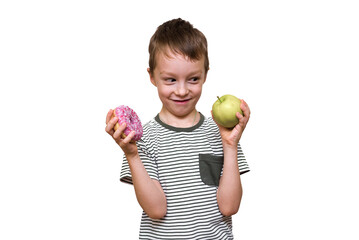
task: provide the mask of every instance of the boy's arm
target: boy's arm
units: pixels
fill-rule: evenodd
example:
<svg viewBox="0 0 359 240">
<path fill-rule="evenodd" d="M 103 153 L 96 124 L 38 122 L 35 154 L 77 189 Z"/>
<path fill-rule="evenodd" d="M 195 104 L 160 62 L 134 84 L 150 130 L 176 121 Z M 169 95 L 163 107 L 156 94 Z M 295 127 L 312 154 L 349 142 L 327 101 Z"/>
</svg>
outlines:
<svg viewBox="0 0 359 240">
<path fill-rule="evenodd" d="M 217 192 L 217 200 L 220 212 L 225 216 L 230 216 L 238 212 L 242 196 L 242 188 L 240 174 L 238 165 L 237 154 L 238 149 L 237 149 L 239 141 L 249 119 L 250 115 L 250 110 L 246 102 L 242 100 L 241 108 L 243 112 L 244 116 L 239 113 L 236 114 L 240 122 L 232 129 L 228 129 L 221 126 L 217 124 L 219 128 L 222 140 L 223 148 L 224 160 L 223 169 L 223 173 L 220 179 L 219 186 Z"/>
<path fill-rule="evenodd" d="M 133 155 L 126 155 L 127 161 L 128 161 L 132 177 L 132 182 L 134 186 L 136 197 L 139 203 L 142 208 L 150 218 L 154 219 L 158 219 L 162 218 L 166 215 L 167 209 L 166 197 L 162 188 L 160 184 L 157 180 L 151 179 L 142 162 L 138 154 Z"/>
<path fill-rule="evenodd" d="M 106 132 L 111 135 L 116 142 L 121 148 L 125 154 L 130 168 L 133 183 L 137 199 L 139 203 L 142 208 L 150 218 L 157 219 L 164 217 L 167 211 L 166 197 L 160 183 L 156 180 L 151 179 L 142 162 L 139 156 L 137 146 L 135 142 L 131 142 L 135 132 L 131 132 L 125 139 L 121 138 L 122 133 L 126 127 L 126 125 L 121 125 L 116 131 L 112 130 L 118 119 L 115 117 L 111 119 L 112 115 L 112 110 L 110 110 L 107 115 L 106 122 Z"/>
<path fill-rule="evenodd" d="M 237 149 L 232 148 L 228 146 L 223 146 L 224 156 L 223 173 L 220 179 L 219 186 L 217 192 L 217 200 L 220 212 L 225 216 L 229 216 L 233 215 L 237 213 L 239 208 L 242 196 L 242 188 L 240 174 L 238 168 L 237 153 Z"/>
</svg>

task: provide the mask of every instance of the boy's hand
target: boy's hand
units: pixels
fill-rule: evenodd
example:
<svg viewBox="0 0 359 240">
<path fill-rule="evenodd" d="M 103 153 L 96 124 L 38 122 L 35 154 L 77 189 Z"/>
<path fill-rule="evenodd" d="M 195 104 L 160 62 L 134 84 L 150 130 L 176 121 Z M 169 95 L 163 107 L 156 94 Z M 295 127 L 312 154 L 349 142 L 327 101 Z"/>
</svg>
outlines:
<svg viewBox="0 0 359 240">
<path fill-rule="evenodd" d="M 121 148 L 125 154 L 128 159 L 129 156 L 133 156 L 139 153 L 138 152 L 138 151 L 136 143 L 131 139 L 135 136 L 135 132 L 131 132 L 127 137 L 123 138 L 122 139 L 123 132 L 126 128 L 126 124 L 125 123 L 121 125 L 120 126 L 116 131 L 114 131 L 114 127 L 119 119 L 117 117 L 113 117 L 113 110 L 109 110 L 109 111 L 106 118 L 106 126 L 105 131 L 110 135 L 111 135 L 116 142 Z"/>
<path fill-rule="evenodd" d="M 224 147 L 230 147 L 237 148 L 238 143 L 247 124 L 249 120 L 250 116 L 250 110 L 246 102 L 242 99 L 241 101 L 241 105 L 240 107 L 242 111 L 244 116 L 243 116 L 238 112 L 237 111 L 236 115 L 239 120 L 239 122 L 234 128 L 230 129 L 224 127 L 217 123 L 222 139 L 222 140 Z M 212 119 L 213 117 L 213 113 L 212 115 Z"/>
</svg>

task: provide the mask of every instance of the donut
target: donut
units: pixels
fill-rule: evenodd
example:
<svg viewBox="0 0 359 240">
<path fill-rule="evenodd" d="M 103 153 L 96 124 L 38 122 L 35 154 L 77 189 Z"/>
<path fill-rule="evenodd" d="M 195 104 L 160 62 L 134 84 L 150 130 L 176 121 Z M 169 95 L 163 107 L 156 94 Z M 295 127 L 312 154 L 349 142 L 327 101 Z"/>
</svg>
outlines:
<svg viewBox="0 0 359 240">
<path fill-rule="evenodd" d="M 143 130 L 141 122 L 138 116 L 135 111 L 127 106 L 123 105 L 119 105 L 121 106 L 116 107 L 113 112 L 113 117 L 117 117 L 118 118 L 118 122 L 114 127 L 115 132 L 118 128 L 119 128 L 121 124 L 126 123 L 126 128 L 123 133 L 122 138 L 124 138 L 129 135 L 131 131 L 135 131 L 135 134 L 132 140 L 136 141 L 140 140 L 143 134 Z"/>
</svg>

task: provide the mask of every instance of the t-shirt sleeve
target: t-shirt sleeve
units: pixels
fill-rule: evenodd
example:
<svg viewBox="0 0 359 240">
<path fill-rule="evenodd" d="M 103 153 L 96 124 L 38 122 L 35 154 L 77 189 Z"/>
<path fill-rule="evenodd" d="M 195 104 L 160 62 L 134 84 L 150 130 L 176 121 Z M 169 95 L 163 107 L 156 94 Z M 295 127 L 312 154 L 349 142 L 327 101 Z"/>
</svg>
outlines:
<svg viewBox="0 0 359 240">
<path fill-rule="evenodd" d="M 238 165 L 240 173 L 241 174 L 243 174 L 249 172 L 250 170 L 247 162 L 242 149 L 240 143 L 238 143 L 237 152 L 237 157 Z"/>
<path fill-rule="evenodd" d="M 141 139 L 141 140 L 136 142 L 138 150 L 139 155 L 142 162 L 151 179 L 159 180 L 158 179 L 158 173 L 157 168 L 154 157 L 150 150 L 147 146 L 146 142 Z M 126 156 L 124 155 L 121 169 L 120 180 L 122 182 L 130 184 L 133 184 L 132 179 L 132 177 L 128 162 Z"/>
</svg>

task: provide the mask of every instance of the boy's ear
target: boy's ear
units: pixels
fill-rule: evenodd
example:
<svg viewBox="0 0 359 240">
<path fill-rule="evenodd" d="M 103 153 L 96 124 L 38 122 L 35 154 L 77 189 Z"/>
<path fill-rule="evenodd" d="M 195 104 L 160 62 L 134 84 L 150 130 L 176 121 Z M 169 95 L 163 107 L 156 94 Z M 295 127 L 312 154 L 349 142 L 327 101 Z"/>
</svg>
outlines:
<svg viewBox="0 0 359 240">
<path fill-rule="evenodd" d="M 147 71 L 150 77 L 151 82 L 154 86 L 158 87 L 156 85 L 156 83 L 152 74 L 151 73 L 150 68 L 147 68 Z"/>
<path fill-rule="evenodd" d="M 209 70 L 209 67 L 208 70 L 205 74 L 204 81 L 203 83 L 205 83 L 207 78 L 207 74 Z"/>
</svg>

